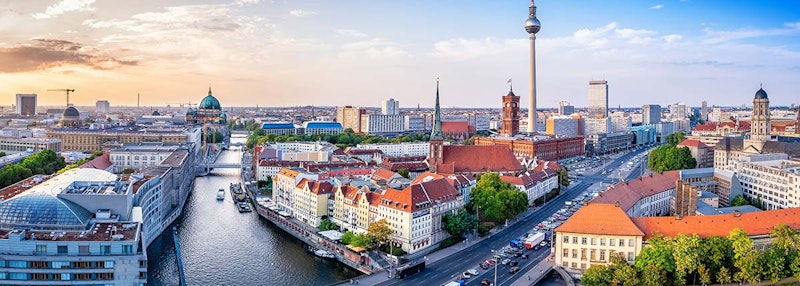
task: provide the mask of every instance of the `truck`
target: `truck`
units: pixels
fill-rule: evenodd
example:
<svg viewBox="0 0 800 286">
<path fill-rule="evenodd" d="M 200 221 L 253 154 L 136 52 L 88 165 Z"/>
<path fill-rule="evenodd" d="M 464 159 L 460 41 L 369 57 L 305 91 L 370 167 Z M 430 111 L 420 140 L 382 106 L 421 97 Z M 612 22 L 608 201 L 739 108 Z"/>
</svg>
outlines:
<svg viewBox="0 0 800 286">
<path fill-rule="evenodd" d="M 538 250 L 539 246 L 540 243 L 545 240 L 545 233 L 540 232 L 533 234 L 528 236 L 528 237 L 525 241 L 525 248 L 528 249 L 532 249 Z"/>
<path fill-rule="evenodd" d="M 464 280 L 453 280 L 455 281 L 450 281 L 449 283 L 442 285 L 445 286 L 464 286 L 466 284 Z"/>
<path fill-rule="evenodd" d="M 413 261 L 410 261 L 397 267 L 394 273 L 394 278 L 401 279 L 406 277 L 420 272 L 424 270 L 426 266 L 425 259 L 418 259 Z"/>
</svg>

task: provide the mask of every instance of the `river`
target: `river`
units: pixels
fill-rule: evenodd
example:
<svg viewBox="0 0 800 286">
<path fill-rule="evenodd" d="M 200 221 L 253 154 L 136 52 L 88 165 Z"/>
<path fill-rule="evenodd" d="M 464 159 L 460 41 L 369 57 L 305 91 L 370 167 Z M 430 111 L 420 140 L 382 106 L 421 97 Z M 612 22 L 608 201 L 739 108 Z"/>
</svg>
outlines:
<svg viewBox="0 0 800 286">
<path fill-rule="evenodd" d="M 212 172 L 209 176 L 196 178 L 193 191 L 189 196 L 182 216 L 176 220 L 187 285 L 326 285 L 351 278 L 361 274 L 337 262 L 320 259 L 305 251 L 303 243 L 258 216 L 256 212 L 240 214 L 231 200 L 228 187 L 231 182 L 239 182 L 240 169 L 219 169 Z M 148 285 L 179 285 L 175 256 L 175 250 L 171 231 L 166 231 L 148 247 Z M 230 150 L 222 153 L 217 161 L 221 163 L 239 163 L 242 151 Z M 221 187 L 227 191 L 225 201 L 216 201 L 216 194 Z M 244 138 L 233 137 L 233 142 L 242 142 Z"/>
</svg>

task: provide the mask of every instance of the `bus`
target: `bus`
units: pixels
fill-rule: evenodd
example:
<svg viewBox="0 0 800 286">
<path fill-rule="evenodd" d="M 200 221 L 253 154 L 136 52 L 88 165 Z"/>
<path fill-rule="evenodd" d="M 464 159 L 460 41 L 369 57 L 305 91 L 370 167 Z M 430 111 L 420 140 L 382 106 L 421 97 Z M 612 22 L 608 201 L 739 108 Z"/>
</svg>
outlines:
<svg viewBox="0 0 800 286">
<path fill-rule="evenodd" d="M 417 259 L 419 260 L 412 261 L 402 265 L 398 266 L 394 274 L 394 278 L 401 279 L 423 271 L 425 268 L 425 259 Z"/>
</svg>

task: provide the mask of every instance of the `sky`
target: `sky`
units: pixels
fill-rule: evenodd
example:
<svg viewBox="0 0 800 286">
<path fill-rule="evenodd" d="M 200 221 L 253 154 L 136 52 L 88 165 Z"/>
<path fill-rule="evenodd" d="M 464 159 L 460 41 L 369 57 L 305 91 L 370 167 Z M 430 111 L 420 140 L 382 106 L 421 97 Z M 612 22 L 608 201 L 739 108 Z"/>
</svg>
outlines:
<svg viewBox="0 0 800 286">
<path fill-rule="evenodd" d="M 401 108 L 434 106 L 436 79 L 440 78 L 441 102 L 444 107 L 500 107 L 501 97 L 508 92 L 510 78 L 523 106 L 527 106 L 529 41 L 523 25 L 528 16 L 529 1 L 425 0 L 390 1 L 378 0 L 296 1 L 266 0 L 170 1 L 67 0 L 0 0 L 0 105 L 11 105 L 16 93 L 38 93 L 40 105 L 64 105 L 64 94 L 47 89 L 75 89 L 69 101 L 77 105 L 91 105 L 103 98 L 115 105 L 135 105 L 138 92 L 143 106 L 196 104 L 206 95 L 209 85 L 224 106 L 336 106 L 341 105 L 378 106 L 385 98 L 399 99 Z M 751 105 L 754 94 L 763 83 L 773 106 L 797 103 L 800 98 L 800 1 L 609 0 L 605 1 L 540 0 L 535 3 L 542 27 L 536 41 L 538 107 L 555 107 L 562 99 L 580 107 L 587 106 L 588 80 L 608 80 L 610 107 L 682 103 L 698 107 L 703 99 L 710 105 Z"/>
</svg>

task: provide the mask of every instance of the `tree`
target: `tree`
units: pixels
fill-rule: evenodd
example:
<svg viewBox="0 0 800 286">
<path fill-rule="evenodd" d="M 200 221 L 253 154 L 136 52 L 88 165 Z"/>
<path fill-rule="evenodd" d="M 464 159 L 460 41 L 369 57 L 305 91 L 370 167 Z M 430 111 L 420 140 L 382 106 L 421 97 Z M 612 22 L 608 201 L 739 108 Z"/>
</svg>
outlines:
<svg viewBox="0 0 800 286">
<path fill-rule="evenodd" d="M 708 270 L 712 273 L 717 273 L 721 267 L 732 264 L 730 255 L 731 249 L 731 243 L 727 238 L 719 236 L 712 236 L 704 239 L 701 245 L 701 249 L 700 253 L 702 253 L 701 260 L 701 264 L 705 265 Z"/>
<path fill-rule="evenodd" d="M 731 242 L 733 253 L 733 265 L 740 271 L 735 273 L 734 278 L 738 281 L 752 283 L 756 283 L 761 280 L 762 266 L 762 256 L 758 250 L 753 249 L 753 242 L 744 231 L 738 228 L 736 228 L 730 232 L 728 238 Z"/>
<path fill-rule="evenodd" d="M 340 242 L 346 245 L 347 245 L 351 244 L 356 234 L 350 231 L 347 231 L 343 233 L 341 239 L 340 237 Z"/>
<path fill-rule="evenodd" d="M 611 270 L 609 266 L 605 265 L 595 264 L 588 268 L 584 273 L 581 278 L 581 283 L 585 285 L 591 286 L 596 285 L 611 285 L 614 273 Z"/>
<path fill-rule="evenodd" d="M 790 265 L 790 271 L 793 277 L 800 279 L 800 255 L 795 255 L 795 257 L 791 260 Z"/>
<path fill-rule="evenodd" d="M 570 181 L 568 175 L 568 170 L 567 168 L 562 166 L 562 168 L 557 170 L 556 171 L 556 172 L 558 176 L 559 185 L 559 189 L 562 187 L 560 186 L 567 187 L 570 185 Z"/>
<path fill-rule="evenodd" d="M 735 196 L 730 205 L 733 206 L 739 206 L 748 205 L 748 201 L 741 195 L 736 195 L 738 196 Z"/>
<path fill-rule="evenodd" d="M 701 248 L 700 246 L 701 242 L 699 236 L 695 234 L 691 236 L 680 233 L 675 237 L 673 245 L 673 258 L 675 262 L 675 282 L 678 284 L 686 284 L 686 275 L 693 273 L 698 267 L 700 263 Z"/>
<path fill-rule="evenodd" d="M 685 138 L 685 134 L 681 131 L 670 134 L 666 137 L 666 141 L 668 145 L 674 146 L 680 144 Z"/>
<path fill-rule="evenodd" d="M 387 242 L 392 233 L 391 229 L 388 222 L 384 219 L 381 219 L 371 224 L 370 224 L 367 230 L 368 235 L 374 243 L 381 245 Z"/>
<path fill-rule="evenodd" d="M 616 285 L 627 286 L 635 286 L 640 284 L 640 281 L 637 275 L 637 271 L 632 266 L 627 263 L 623 261 L 621 264 L 615 265 L 615 269 L 613 273 L 614 278 L 612 279 L 612 283 Z"/>
<path fill-rule="evenodd" d="M 692 169 L 696 167 L 697 163 L 696 159 L 692 157 L 691 152 L 687 147 L 677 147 L 670 145 L 663 145 L 655 148 L 650 152 L 648 164 L 648 168 L 649 168 L 657 172 L 686 169 Z"/>
<path fill-rule="evenodd" d="M 407 179 L 411 179 L 410 178 L 409 170 L 405 168 L 400 168 L 397 173 L 401 176 Z"/>
<path fill-rule="evenodd" d="M 452 236 L 458 237 L 462 237 L 464 234 L 469 233 L 476 227 L 477 222 L 477 218 L 463 209 L 454 214 L 450 213 L 445 214 L 442 219 L 442 223 L 445 230 Z"/>
<path fill-rule="evenodd" d="M 332 222 L 328 219 L 325 219 L 321 221 L 319 227 L 318 225 L 318 230 L 320 231 L 335 230 L 339 230 L 340 228 L 339 226 Z"/>
<path fill-rule="evenodd" d="M 132 168 L 126 168 L 122 170 L 122 174 L 132 174 L 136 171 Z"/>
<path fill-rule="evenodd" d="M 765 277 L 769 279 L 773 284 L 776 283 L 786 276 L 787 264 L 786 256 L 786 251 L 780 247 L 774 246 L 764 252 L 762 260 L 766 263 L 763 265 Z"/>
<path fill-rule="evenodd" d="M 673 239 L 666 237 L 666 238 L 659 234 L 657 234 L 647 240 L 650 247 L 643 248 L 639 255 L 635 261 L 635 265 L 640 272 L 645 270 L 647 266 L 652 265 L 664 271 L 668 274 L 673 274 L 675 271 L 675 259 L 673 255 Z"/>
<path fill-rule="evenodd" d="M 661 286 L 668 285 L 668 281 L 667 278 L 668 276 L 667 272 L 655 265 L 647 265 L 641 272 L 641 277 L 640 281 L 642 286 Z"/>
<path fill-rule="evenodd" d="M 505 220 L 513 217 L 527 209 L 528 202 L 527 195 L 519 191 L 508 183 L 501 181 L 498 173 L 488 173 L 481 175 L 475 187 L 470 193 L 470 201 L 468 208 L 473 212 L 480 208 L 480 214 L 485 220 L 496 222 L 504 222 Z"/>
</svg>

